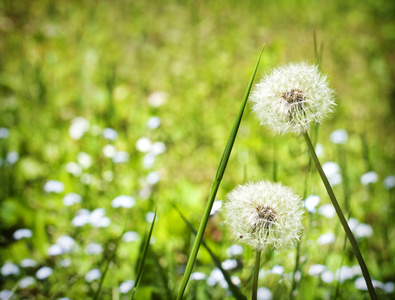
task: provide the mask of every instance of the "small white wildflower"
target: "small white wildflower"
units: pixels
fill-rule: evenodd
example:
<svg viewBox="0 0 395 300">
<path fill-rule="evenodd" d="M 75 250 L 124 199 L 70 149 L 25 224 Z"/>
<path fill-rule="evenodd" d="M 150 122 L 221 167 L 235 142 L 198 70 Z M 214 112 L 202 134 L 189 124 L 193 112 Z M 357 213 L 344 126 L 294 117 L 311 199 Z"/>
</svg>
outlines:
<svg viewBox="0 0 395 300">
<path fill-rule="evenodd" d="M 110 170 L 107 170 L 103 172 L 102 175 L 104 180 L 108 182 L 111 182 L 112 181 L 114 177 L 114 173 Z"/>
<path fill-rule="evenodd" d="M 361 176 L 361 183 L 366 186 L 372 183 L 376 183 L 378 180 L 378 174 L 372 171 L 366 173 Z"/>
<path fill-rule="evenodd" d="M 361 223 L 357 225 L 357 226 L 354 230 L 354 231 L 356 238 L 370 237 L 373 233 L 373 229 L 372 228 L 369 224 Z"/>
<path fill-rule="evenodd" d="M 274 274 L 282 275 L 284 272 L 284 267 L 279 265 L 274 265 L 271 271 Z"/>
<path fill-rule="evenodd" d="M 98 243 L 91 243 L 87 245 L 84 251 L 86 254 L 91 255 L 98 255 L 102 253 L 103 251 L 103 247 Z"/>
<path fill-rule="evenodd" d="M 127 231 L 129 232 L 125 232 L 122 237 L 123 241 L 127 242 L 131 242 L 136 241 L 139 239 L 139 236 L 137 232 L 131 231 Z"/>
<path fill-rule="evenodd" d="M 221 282 L 224 278 L 222 272 L 217 268 L 215 268 L 210 274 L 208 278 L 207 279 L 207 284 L 210 286 L 214 286 L 216 284 Z"/>
<path fill-rule="evenodd" d="M 155 213 L 153 212 L 149 212 L 147 213 L 145 218 L 147 222 L 152 223 L 152 222 L 154 219 Z"/>
<path fill-rule="evenodd" d="M 394 292 L 395 288 L 395 284 L 392 282 L 386 282 L 388 283 L 384 283 L 383 288 L 383 289 L 386 293 L 390 293 Z"/>
<path fill-rule="evenodd" d="M 33 234 L 31 230 L 30 229 L 22 228 L 24 229 L 19 229 L 15 231 L 13 235 L 14 239 L 19 240 L 24 238 L 28 238 L 32 237 Z"/>
<path fill-rule="evenodd" d="M 9 129 L 5 127 L 0 127 L 0 139 L 4 139 L 9 137 Z"/>
<path fill-rule="evenodd" d="M 105 128 L 103 131 L 103 137 L 109 140 L 110 140 L 114 141 L 118 139 L 118 135 L 117 131 L 111 128 Z"/>
<path fill-rule="evenodd" d="M 318 237 L 317 242 L 320 245 L 331 244 L 335 241 L 335 237 L 334 233 L 330 232 L 328 233 L 323 234 Z"/>
<path fill-rule="evenodd" d="M 63 198 L 63 204 L 66 206 L 72 206 L 74 204 L 80 203 L 82 201 L 82 197 L 78 194 L 74 193 L 67 193 Z"/>
<path fill-rule="evenodd" d="M 85 276 L 85 280 L 88 282 L 91 282 L 96 280 L 100 278 L 101 274 L 100 270 L 96 268 L 97 269 L 93 269 L 87 272 Z"/>
<path fill-rule="evenodd" d="M 278 134 L 291 133 L 300 133 L 308 130 L 309 122 L 315 122 L 320 123 L 328 113 L 332 111 L 335 105 L 334 98 L 334 92 L 329 87 L 325 76 L 320 73 L 317 66 L 309 65 L 305 63 L 290 63 L 288 65 L 274 69 L 270 74 L 268 74 L 256 85 L 251 94 L 251 100 L 254 104 L 253 109 L 262 124 L 270 128 L 273 132 Z"/>
<path fill-rule="evenodd" d="M 257 290 L 257 299 L 260 300 L 271 300 L 273 299 L 273 295 L 271 291 L 268 288 L 264 287 L 259 287 Z"/>
<path fill-rule="evenodd" d="M 235 244 L 231 246 L 226 250 L 226 252 L 227 256 L 231 257 L 234 256 L 241 255 L 244 251 L 243 247 L 241 245 Z"/>
<path fill-rule="evenodd" d="M 49 180 L 44 186 L 44 190 L 49 193 L 49 192 L 60 193 L 64 190 L 64 184 L 62 182 L 54 180 Z"/>
<path fill-rule="evenodd" d="M 141 152 L 146 153 L 150 151 L 152 146 L 152 141 L 147 137 L 142 137 L 137 140 L 136 145 L 137 150 Z"/>
<path fill-rule="evenodd" d="M 12 151 L 8 153 L 6 159 L 7 163 L 11 165 L 16 163 L 19 159 L 19 153 L 15 151 Z"/>
<path fill-rule="evenodd" d="M 356 279 L 354 283 L 355 287 L 360 290 L 368 290 L 364 277 L 360 277 Z M 375 288 L 380 287 L 378 288 L 382 288 L 384 287 L 383 283 L 379 282 L 380 281 L 374 280 L 372 278 L 372 283 Z"/>
<path fill-rule="evenodd" d="M 201 272 L 195 272 L 191 274 L 190 279 L 193 280 L 197 281 L 206 279 L 207 276 L 205 276 L 207 275 Z"/>
<path fill-rule="evenodd" d="M 62 250 L 62 253 L 70 253 L 74 251 L 77 247 L 77 245 L 74 239 L 68 236 L 61 236 L 57 239 L 56 244 L 60 246 Z"/>
<path fill-rule="evenodd" d="M 113 199 L 111 205 L 113 206 L 111 207 L 117 208 L 121 207 L 130 208 L 134 206 L 135 204 L 135 199 L 131 196 L 124 195 L 120 195 Z"/>
<path fill-rule="evenodd" d="M 338 164 L 334 162 L 325 162 L 322 166 L 322 168 L 330 183 L 333 186 L 340 184 L 342 181 L 342 177 L 340 173 L 340 168 Z"/>
<path fill-rule="evenodd" d="M 327 218 L 333 218 L 335 216 L 336 212 L 333 206 L 334 205 L 328 204 L 324 204 L 318 208 L 318 213 L 321 215 L 325 216 Z"/>
<path fill-rule="evenodd" d="M 315 147 L 315 150 L 317 157 L 321 157 L 322 156 L 324 152 L 324 148 L 322 144 L 318 143 L 317 143 Z"/>
<path fill-rule="evenodd" d="M 45 267 L 40 268 L 36 273 L 36 278 L 40 280 L 43 280 L 49 277 L 53 272 L 52 268 L 44 266 Z"/>
<path fill-rule="evenodd" d="M 316 209 L 317 204 L 318 205 L 320 201 L 320 197 L 316 195 L 309 195 L 304 202 L 304 205 L 307 211 L 309 211 L 311 213 L 315 213 Z"/>
<path fill-rule="evenodd" d="M 149 95 L 148 100 L 149 105 L 153 107 L 158 107 L 164 104 L 167 100 L 167 95 L 166 93 L 161 91 L 157 91 Z"/>
<path fill-rule="evenodd" d="M 9 291 L 11 290 L 3 289 L 5 290 L 0 291 L 0 300 L 11 300 L 13 295 L 14 295 L 13 292 Z"/>
<path fill-rule="evenodd" d="M 226 270 L 235 269 L 237 266 L 238 265 L 237 260 L 233 259 L 228 259 L 224 261 L 223 261 L 221 265 L 224 270 Z"/>
<path fill-rule="evenodd" d="M 235 276 L 231 276 L 231 281 L 234 285 L 239 286 L 240 286 L 241 282 L 240 278 L 239 277 L 234 275 Z"/>
<path fill-rule="evenodd" d="M 83 135 L 84 133 L 88 131 L 89 127 L 90 126 L 88 121 L 85 119 L 81 117 L 77 117 L 72 120 L 72 123 L 69 129 L 69 134 L 71 138 L 75 140 L 79 140 Z"/>
<path fill-rule="evenodd" d="M 347 134 L 346 130 L 342 129 L 338 129 L 338 130 L 333 131 L 330 136 L 330 140 L 335 144 L 344 144 L 347 142 L 348 138 L 348 134 Z"/>
<path fill-rule="evenodd" d="M 351 230 L 351 231 L 355 232 L 354 231 L 357 227 L 359 225 L 359 221 L 358 220 L 354 218 L 351 218 L 347 221 L 349 226 Z"/>
<path fill-rule="evenodd" d="M 160 118 L 156 116 L 154 116 L 150 118 L 147 122 L 147 127 L 150 129 L 155 129 L 159 127 L 161 123 Z"/>
<path fill-rule="evenodd" d="M 117 151 L 112 158 L 113 162 L 118 164 L 121 163 L 128 162 L 130 158 L 130 156 L 128 152 L 124 151 Z"/>
<path fill-rule="evenodd" d="M 55 245 L 51 245 L 49 249 L 47 251 L 47 255 L 52 256 L 57 256 L 62 254 L 62 249 L 60 245 L 54 244 Z"/>
<path fill-rule="evenodd" d="M 153 185 L 154 185 L 159 182 L 160 178 L 160 176 L 159 172 L 155 171 L 152 172 L 151 172 L 147 175 L 146 179 L 148 184 Z"/>
<path fill-rule="evenodd" d="M 85 169 L 89 168 L 92 164 L 92 157 L 88 154 L 84 152 L 79 152 L 77 155 L 77 159 L 78 163 L 82 166 L 83 169 Z"/>
<path fill-rule="evenodd" d="M 166 150 L 166 147 L 164 143 L 159 141 L 158 142 L 154 142 L 152 145 L 150 152 L 151 153 L 155 155 L 163 154 Z"/>
<path fill-rule="evenodd" d="M 216 212 L 221 210 L 222 204 L 222 200 L 215 200 L 212 207 L 210 214 L 210 216 L 214 215 Z"/>
<path fill-rule="evenodd" d="M 119 292 L 123 294 L 126 294 L 127 293 L 134 287 L 135 281 L 131 280 L 126 281 L 122 282 L 119 288 Z"/>
<path fill-rule="evenodd" d="M 145 169 L 149 169 L 153 167 L 154 164 L 156 159 L 156 155 L 150 152 L 144 156 L 142 164 Z"/>
<path fill-rule="evenodd" d="M 76 177 L 81 175 L 82 173 L 82 167 L 78 164 L 75 162 L 70 162 L 66 164 L 66 168 L 67 172 L 68 172 Z"/>
<path fill-rule="evenodd" d="M 323 272 L 322 271 L 320 278 L 321 276 L 321 280 L 326 283 L 332 283 L 334 281 L 335 277 L 335 276 L 331 271 L 327 270 Z"/>
<path fill-rule="evenodd" d="M 345 266 L 341 266 L 336 272 L 336 277 L 340 278 L 339 279 L 339 282 L 343 282 L 354 277 L 354 273 L 352 268 L 348 266 L 344 265 Z"/>
<path fill-rule="evenodd" d="M 272 183 L 268 181 L 260 181 L 260 182 L 241 185 L 235 188 L 232 192 L 228 194 L 223 210 L 225 222 L 234 238 L 257 249 L 263 249 L 267 244 L 271 244 L 276 250 L 291 247 L 300 239 L 300 235 L 303 228 L 301 221 L 303 213 L 302 204 L 300 197 L 293 193 L 292 189 L 284 186 L 280 183 Z"/>
<path fill-rule="evenodd" d="M 80 179 L 80 182 L 86 185 L 87 185 L 91 184 L 93 176 L 91 174 L 85 173 L 83 174 L 82 175 Z"/>
<path fill-rule="evenodd" d="M 20 280 L 19 285 L 22 289 L 24 289 L 30 286 L 35 284 L 36 282 L 35 278 L 31 276 L 27 276 L 29 277 L 26 277 Z"/>
<path fill-rule="evenodd" d="M 35 260 L 28 258 L 23 259 L 20 263 L 21 267 L 26 268 L 31 267 L 35 267 L 37 264 Z"/>
<path fill-rule="evenodd" d="M 109 158 L 113 158 L 116 152 L 116 147 L 113 145 L 109 144 L 103 147 L 102 151 L 104 155 L 105 156 Z"/>
<path fill-rule="evenodd" d="M 326 270 L 326 266 L 319 264 L 315 264 L 317 265 L 311 265 L 309 269 L 308 274 L 311 276 L 319 276 L 320 274 Z"/>
<path fill-rule="evenodd" d="M 1 274 L 4 276 L 14 275 L 18 275 L 20 271 L 18 266 L 15 264 L 8 262 L 7 262 L 2 266 L 1 270 Z"/>
<path fill-rule="evenodd" d="M 66 258 L 60 261 L 60 266 L 64 268 L 69 267 L 71 264 L 71 260 L 68 258 Z"/>
<path fill-rule="evenodd" d="M 391 189 L 395 187 L 395 175 L 389 175 L 391 176 L 387 176 L 384 180 L 384 186 L 388 189 L 390 190 Z"/>
</svg>

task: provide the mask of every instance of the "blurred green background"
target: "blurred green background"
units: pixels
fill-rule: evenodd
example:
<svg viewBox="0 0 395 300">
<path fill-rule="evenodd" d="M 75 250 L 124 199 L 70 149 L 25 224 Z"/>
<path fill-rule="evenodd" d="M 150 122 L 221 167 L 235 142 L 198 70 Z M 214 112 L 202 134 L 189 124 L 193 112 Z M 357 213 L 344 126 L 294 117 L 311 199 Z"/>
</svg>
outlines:
<svg viewBox="0 0 395 300">
<path fill-rule="evenodd" d="M 1 291 L 13 291 L 15 299 L 91 298 L 98 287 L 98 280 L 90 281 L 83 277 L 93 268 L 103 270 L 116 240 L 124 230 L 137 232 L 139 238 L 134 242 L 121 242 L 103 283 L 101 299 L 127 299 L 119 285 L 126 280 L 134 280 L 140 241 L 148 229 L 152 211 L 158 207 L 158 217 L 138 299 L 174 299 L 194 236 L 171 204 L 176 204 L 194 226 L 198 227 L 219 161 L 262 44 L 266 44 L 258 73 L 260 77 L 274 67 L 291 62 L 305 61 L 315 64 L 314 31 L 323 52 L 321 68 L 337 93 L 337 110 L 312 135 L 320 145 L 322 163 L 332 161 L 339 164 L 342 182 L 333 187 L 341 205 L 358 222 L 370 225 L 373 233 L 358 240 L 372 277 L 379 282 L 377 292 L 382 299 L 394 298 L 395 265 L 394 196 L 393 181 L 395 153 L 395 53 L 395 2 L 387 0 L 345 1 L 224 1 L 21 1 L 1 0 L 0 5 L 0 129 L 1 174 L 0 225 L 1 265 L 16 264 L 19 272 L 1 271 Z M 277 138 L 260 125 L 247 109 L 217 199 L 221 200 L 237 185 L 249 180 L 274 179 L 292 187 L 304 198 L 312 194 L 321 197 L 319 207 L 330 202 L 315 170 L 310 168 L 303 138 L 289 135 Z M 328 219 L 317 213 L 306 212 L 306 232 L 301 244 L 299 278 L 294 298 L 302 299 L 368 299 L 367 291 L 357 289 L 356 275 L 340 281 L 336 274 L 341 265 L 352 266 L 357 264 L 348 245 L 343 249 L 344 234 L 336 217 Z M 269 289 L 273 299 L 286 299 L 290 296 L 296 249 L 276 253 L 268 249 L 262 259 L 262 273 L 259 286 Z M 209 282 L 208 278 L 215 265 L 202 247 L 194 269 L 207 275 L 207 280 L 191 280 L 185 299 L 231 299 L 227 288 Z M 234 242 L 228 236 L 219 211 L 210 220 L 205 237 L 220 261 L 230 259 L 227 250 Z M 245 294 L 250 294 L 253 251 L 244 246 L 244 253 L 236 255 L 237 266 L 229 271 Z M 75 226 L 75 216 L 104 207 L 107 226 Z M 73 250 L 59 255 L 49 255 L 48 251 L 61 236 L 70 236 L 75 242 Z M 311 274 L 310 266 L 321 264 L 336 277 L 331 283 Z M 330 134 L 336 129 L 346 129 L 349 138 L 345 144 L 331 143 Z M 112 202 L 119 195 L 133 197 L 134 205 L 119 207 Z M 329 244 L 317 245 L 317 238 L 327 232 L 334 232 L 336 239 Z M 43 266 L 51 266 L 54 274 L 41 281 L 35 272 Z M 76 192 L 83 200 L 70 206 L 64 205 L 64 196 Z M 103 247 L 98 255 L 87 254 L 86 248 L 89 243 L 98 243 Z M 374 171 L 378 178 L 367 184 L 361 184 L 361 175 Z M 31 229 L 32 237 L 17 239 L 14 232 L 22 228 Z M 26 276 L 34 279 L 32 284 L 24 288 L 17 282 Z M 37 262 L 34 267 L 22 267 L 21 260 L 31 258 Z M 283 272 L 273 272 L 274 266 L 283 266 Z M 47 185 L 51 179 L 62 183 L 57 185 Z M 66 268 L 61 264 L 66 260 L 71 263 Z"/>
</svg>

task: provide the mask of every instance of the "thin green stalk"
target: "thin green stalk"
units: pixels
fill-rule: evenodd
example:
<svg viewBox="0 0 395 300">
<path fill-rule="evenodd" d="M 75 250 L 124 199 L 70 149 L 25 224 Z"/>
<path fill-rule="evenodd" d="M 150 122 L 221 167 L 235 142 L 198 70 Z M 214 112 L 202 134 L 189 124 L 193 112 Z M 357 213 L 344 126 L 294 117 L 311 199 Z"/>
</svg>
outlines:
<svg viewBox="0 0 395 300">
<path fill-rule="evenodd" d="M 241 121 L 248 98 L 249 93 L 256 73 L 259 65 L 260 60 L 264 47 L 263 46 L 251 77 L 242 102 L 232 129 L 226 146 L 222 156 L 220 162 L 212 187 L 210 194 L 204 213 L 202 220 L 199 227 L 198 232 L 189 257 L 186 268 L 180 288 L 177 296 L 177 300 L 181 300 L 185 291 L 188 282 L 196 259 L 203 236 L 205 229 L 207 225 L 210 214 L 215 198 L 229 159 L 233 146 Z"/>
<path fill-rule="evenodd" d="M 350 229 L 341 209 L 337 201 L 333 191 L 319 161 L 307 132 L 302 132 L 310 153 L 318 171 L 325 186 L 329 196 L 335 209 L 337 214 L 351 244 L 355 255 L 358 261 L 365 279 L 367 286 L 371 299 L 378 299 L 374 289 L 370 275 L 357 243 L 357 242 L 351 230 Z"/>
<path fill-rule="evenodd" d="M 259 275 L 260 265 L 261 249 L 257 249 L 256 252 L 256 257 L 255 262 L 253 279 L 252 294 L 252 300 L 257 300 L 257 296 L 258 280 Z"/>
</svg>

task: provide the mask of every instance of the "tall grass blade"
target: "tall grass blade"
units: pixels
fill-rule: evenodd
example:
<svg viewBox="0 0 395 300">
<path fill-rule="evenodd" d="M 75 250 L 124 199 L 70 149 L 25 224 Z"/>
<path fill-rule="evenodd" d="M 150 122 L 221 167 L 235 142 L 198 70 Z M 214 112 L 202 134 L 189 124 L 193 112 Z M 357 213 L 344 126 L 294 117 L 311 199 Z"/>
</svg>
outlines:
<svg viewBox="0 0 395 300">
<path fill-rule="evenodd" d="M 193 246 L 188 260 L 186 268 L 177 298 L 178 300 L 182 299 L 184 293 L 192 271 L 197 255 L 202 239 L 205 229 L 207 225 L 211 209 L 221 181 L 226 168 L 241 121 L 251 88 L 254 79 L 256 74 L 264 47 L 263 45 L 258 59 L 255 66 L 254 70 L 247 88 L 241 105 L 237 115 L 226 146 L 222 156 L 220 162 L 212 187 L 210 194 L 198 232 Z"/>
<path fill-rule="evenodd" d="M 218 258 L 207 245 L 204 239 L 203 238 L 201 242 L 203 246 L 208 252 L 212 258 L 216 266 L 222 273 L 225 279 L 228 284 L 230 290 L 231 290 L 234 297 L 239 300 L 246 300 L 246 298 L 237 286 L 233 284 L 232 280 L 231 282 L 231 277 L 227 271 L 222 268 L 220 260 Z M 192 231 L 195 235 L 197 232 L 193 226 L 182 213 L 180 209 L 175 205 L 173 203 L 173 205 L 178 212 L 181 217 L 188 226 Z"/>
<path fill-rule="evenodd" d="M 144 244 L 144 248 L 143 248 L 137 271 L 137 273 L 134 288 L 133 286 L 131 297 L 132 300 L 134 299 L 134 296 L 140 283 L 142 277 L 144 265 L 148 252 L 149 244 L 152 234 L 157 213 L 157 209 L 155 209 L 154 217 L 149 231 Z"/>
<path fill-rule="evenodd" d="M 355 255 L 361 268 L 371 299 L 378 299 L 374 289 L 371 278 L 366 265 L 359 248 L 356 240 L 345 218 L 332 189 L 319 161 L 307 132 L 304 132 L 303 135 L 307 145 L 310 153 L 318 171 L 324 184 L 334 207 L 342 225 L 351 244 Z"/>
</svg>

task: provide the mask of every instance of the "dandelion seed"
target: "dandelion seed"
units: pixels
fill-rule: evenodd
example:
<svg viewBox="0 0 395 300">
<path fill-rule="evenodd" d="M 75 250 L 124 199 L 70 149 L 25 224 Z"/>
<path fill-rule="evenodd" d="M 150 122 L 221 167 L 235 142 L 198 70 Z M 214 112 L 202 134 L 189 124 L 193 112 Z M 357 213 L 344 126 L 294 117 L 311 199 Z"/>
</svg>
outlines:
<svg viewBox="0 0 395 300">
<path fill-rule="evenodd" d="M 126 294 L 127 293 L 134 287 L 135 281 L 131 280 L 126 281 L 122 282 L 119 288 L 119 292 L 123 294 Z"/>
<path fill-rule="evenodd" d="M 206 279 L 207 276 L 205 276 L 207 275 L 201 272 L 195 272 L 191 274 L 190 279 L 193 280 L 198 281 Z"/>
<path fill-rule="evenodd" d="M 64 184 L 62 182 L 54 180 L 49 180 L 44 186 L 44 190 L 49 193 L 50 192 L 59 193 L 63 192 L 64 188 Z"/>
<path fill-rule="evenodd" d="M 43 280 L 49 277 L 53 272 L 52 268 L 44 266 L 45 267 L 40 268 L 36 273 L 36 278 L 40 280 Z"/>
<path fill-rule="evenodd" d="M 361 176 L 361 183 L 366 186 L 367 185 L 374 183 L 376 183 L 378 180 L 378 174 L 372 171 L 366 173 Z"/>
<path fill-rule="evenodd" d="M 347 130 L 342 129 L 338 129 L 338 130 L 333 131 L 330 136 L 331 141 L 335 144 L 344 144 L 346 143 L 348 139 L 348 135 L 346 131 Z"/>
<path fill-rule="evenodd" d="M 257 249 L 263 249 L 266 245 L 271 244 L 277 250 L 292 247 L 300 239 L 300 235 L 303 227 L 301 221 L 303 213 L 302 202 L 299 196 L 295 195 L 291 189 L 279 183 L 274 183 L 262 181 L 257 183 L 252 183 L 239 186 L 229 193 L 223 209 L 225 223 L 233 237 L 242 243 L 245 243 Z"/>
<path fill-rule="evenodd" d="M 14 239 L 19 240 L 25 238 L 31 238 L 33 234 L 31 230 L 30 229 L 22 228 L 24 229 L 19 229 L 15 231 L 13 235 Z"/>
<path fill-rule="evenodd" d="M 384 186 L 389 190 L 395 187 L 395 176 L 393 175 L 389 175 L 391 176 L 387 176 L 384 180 Z"/>
<path fill-rule="evenodd" d="M 100 278 L 101 274 L 100 270 L 96 268 L 97 269 L 93 269 L 87 272 L 85 276 L 85 280 L 88 282 L 92 282 Z"/>
<path fill-rule="evenodd" d="M 274 69 L 270 74 L 268 74 L 256 85 L 251 94 L 251 100 L 253 103 L 253 109 L 260 121 L 261 125 L 265 125 L 271 129 L 274 133 L 283 134 L 292 132 L 298 134 L 307 130 L 310 122 L 320 123 L 328 113 L 332 111 L 335 105 L 334 100 L 334 92 L 329 87 L 325 76 L 320 73 L 317 66 L 312 66 L 305 63 L 290 63 L 288 65 Z"/>
<path fill-rule="evenodd" d="M 103 131 L 103 137 L 109 140 L 110 140 L 114 141 L 118 139 L 118 135 L 117 131 L 111 128 L 105 128 Z"/>
<path fill-rule="evenodd" d="M 8 262 L 7 262 L 2 266 L 1 270 L 1 274 L 4 276 L 14 275 L 18 275 L 20 271 L 18 266 L 15 264 Z"/>
</svg>

